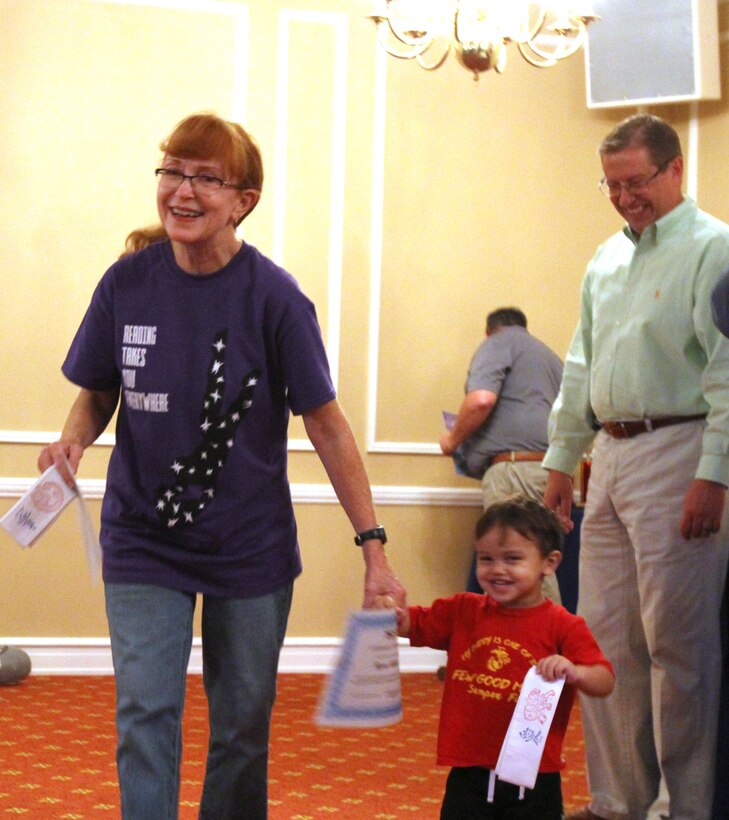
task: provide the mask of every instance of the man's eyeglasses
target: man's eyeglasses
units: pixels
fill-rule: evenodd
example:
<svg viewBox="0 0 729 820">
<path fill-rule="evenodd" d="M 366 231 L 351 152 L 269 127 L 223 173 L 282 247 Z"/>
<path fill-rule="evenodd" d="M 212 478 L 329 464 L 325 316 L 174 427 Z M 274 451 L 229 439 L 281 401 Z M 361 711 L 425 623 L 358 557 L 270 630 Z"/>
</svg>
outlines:
<svg viewBox="0 0 729 820">
<path fill-rule="evenodd" d="M 209 174 L 203 174 L 187 175 L 178 170 L 167 168 L 156 168 L 155 173 L 158 179 L 159 186 L 164 189 L 175 190 L 181 186 L 186 179 L 189 180 L 192 187 L 196 192 L 204 194 L 212 194 L 217 192 L 224 187 L 229 187 L 243 190 L 243 187 Z"/>
<path fill-rule="evenodd" d="M 652 175 L 625 183 L 617 182 L 608 182 L 604 176 L 600 181 L 598 187 L 601 193 L 608 198 L 619 197 L 623 189 L 627 193 L 632 196 L 643 190 L 661 174 L 666 171 L 673 158 L 660 165 Z"/>
</svg>

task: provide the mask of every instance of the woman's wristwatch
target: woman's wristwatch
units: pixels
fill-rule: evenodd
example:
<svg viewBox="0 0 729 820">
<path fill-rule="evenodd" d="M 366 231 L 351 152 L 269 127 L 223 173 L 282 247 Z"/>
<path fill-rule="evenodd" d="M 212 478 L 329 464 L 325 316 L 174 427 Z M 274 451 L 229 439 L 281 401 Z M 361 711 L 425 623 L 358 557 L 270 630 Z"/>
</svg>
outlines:
<svg viewBox="0 0 729 820">
<path fill-rule="evenodd" d="M 358 534 L 354 537 L 354 541 L 357 546 L 362 546 L 365 541 L 379 539 L 384 546 L 387 542 L 387 538 L 385 530 L 381 525 L 377 525 L 376 527 L 362 532 Z"/>
</svg>

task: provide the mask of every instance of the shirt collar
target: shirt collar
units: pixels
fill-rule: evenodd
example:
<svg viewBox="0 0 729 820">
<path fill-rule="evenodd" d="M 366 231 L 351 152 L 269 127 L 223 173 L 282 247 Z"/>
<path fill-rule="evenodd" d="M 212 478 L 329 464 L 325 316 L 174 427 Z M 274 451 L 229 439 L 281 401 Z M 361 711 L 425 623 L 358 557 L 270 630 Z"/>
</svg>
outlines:
<svg viewBox="0 0 729 820">
<path fill-rule="evenodd" d="M 665 215 L 645 228 L 640 237 L 626 224 L 623 229 L 624 234 L 636 247 L 641 240 L 656 245 L 658 241 L 671 233 L 683 220 L 687 212 L 696 208 L 694 200 L 688 196 L 684 196 L 681 202 Z"/>
</svg>

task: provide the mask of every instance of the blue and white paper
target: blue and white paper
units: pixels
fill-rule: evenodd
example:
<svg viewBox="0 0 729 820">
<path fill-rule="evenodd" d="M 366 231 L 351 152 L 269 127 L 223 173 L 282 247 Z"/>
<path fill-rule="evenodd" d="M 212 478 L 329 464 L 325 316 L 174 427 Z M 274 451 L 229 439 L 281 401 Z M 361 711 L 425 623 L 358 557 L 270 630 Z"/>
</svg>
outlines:
<svg viewBox="0 0 729 820">
<path fill-rule="evenodd" d="M 395 611 L 391 609 L 354 611 L 349 618 L 343 644 L 334 670 L 327 682 L 316 718 L 317 725 L 360 728 L 392 725 L 402 720 L 402 702 Z"/>
<path fill-rule="evenodd" d="M 0 520 L 0 525 L 23 547 L 30 547 L 54 521 L 75 496 L 74 491 L 65 483 L 56 467 L 52 466 L 47 470 Z"/>
<path fill-rule="evenodd" d="M 461 475 L 468 476 L 466 461 L 463 452 L 464 442 L 456 448 L 451 457 L 453 461 L 456 474 Z M 443 409 L 442 414 L 445 429 L 451 431 L 454 429 L 458 414 Z"/>
<path fill-rule="evenodd" d="M 77 502 L 78 519 L 90 574 L 94 584 L 101 578 L 101 549 L 87 509 L 75 479 L 73 488 L 69 487 L 61 476 L 56 466 L 50 466 L 31 487 L 0 520 L 0 525 L 24 548 L 30 547 L 53 523 L 69 503 L 75 498 Z M 73 475 L 67 460 L 66 462 L 69 473 Z"/>
</svg>

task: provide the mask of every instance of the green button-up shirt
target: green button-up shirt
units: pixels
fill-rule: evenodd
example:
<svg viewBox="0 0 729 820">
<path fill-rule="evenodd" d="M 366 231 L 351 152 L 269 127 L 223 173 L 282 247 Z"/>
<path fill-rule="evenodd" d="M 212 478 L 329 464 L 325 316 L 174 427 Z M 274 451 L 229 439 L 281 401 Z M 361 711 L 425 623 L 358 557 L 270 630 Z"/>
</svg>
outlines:
<svg viewBox="0 0 729 820">
<path fill-rule="evenodd" d="M 580 319 L 565 364 L 561 389 L 550 416 L 550 444 L 543 466 L 572 474 L 595 434 L 591 421 L 629 420 L 708 413 L 702 453 L 696 476 L 729 485 L 729 341 L 720 334 L 712 321 L 710 294 L 720 276 L 729 269 L 729 226 L 699 209 L 687 196 L 677 207 L 645 229 L 638 239 L 627 226 L 598 249 L 589 265 L 583 282 Z"/>
</svg>

